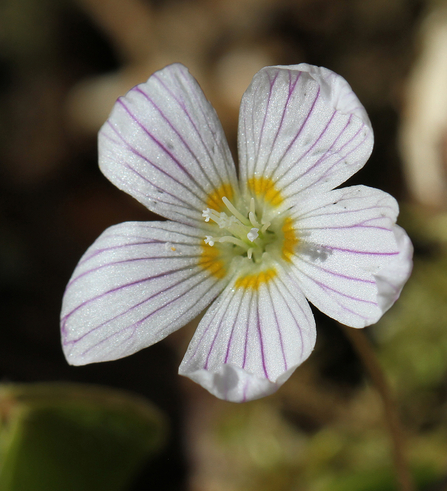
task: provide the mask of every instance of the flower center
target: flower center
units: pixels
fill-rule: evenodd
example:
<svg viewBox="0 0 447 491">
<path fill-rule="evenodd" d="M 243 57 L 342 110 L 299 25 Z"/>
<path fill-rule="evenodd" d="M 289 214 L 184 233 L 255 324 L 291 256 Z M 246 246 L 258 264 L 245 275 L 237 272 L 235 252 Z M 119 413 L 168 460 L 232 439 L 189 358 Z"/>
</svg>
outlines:
<svg viewBox="0 0 447 491">
<path fill-rule="evenodd" d="M 241 249 L 236 254 L 245 256 L 254 262 L 260 262 L 266 250 L 266 246 L 274 241 L 275 235 L 273 231 L 269 229 L 271 222 L 258 217 L 256 213 L 256 207 L 254 198 L 250 198 L 250 203 L 248 215 L 244 216 L 225 196 L 222 199 L 229 213 L 223 212 L 218 212 L 211 208 L 204 209 L 202 215 L 207 223 L 211 221 L 217 224 L 219 228 L 225 230 L 229 235 L 205 236 L 205 243 L 212 247 L 216 242 L 223 243 L 230 243 Z"/>
</svg>

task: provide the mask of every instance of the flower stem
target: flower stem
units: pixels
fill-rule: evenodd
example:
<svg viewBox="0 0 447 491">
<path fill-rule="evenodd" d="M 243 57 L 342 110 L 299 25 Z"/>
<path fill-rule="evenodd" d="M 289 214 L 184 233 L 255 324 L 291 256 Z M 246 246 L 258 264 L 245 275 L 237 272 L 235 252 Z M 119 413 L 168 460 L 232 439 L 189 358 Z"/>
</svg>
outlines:
<svg viewBox="0 0 447 491">
<path fill-rule="evenodd" d="M 404 438 L 398 411 L 389 386 L 384 373 L 378 361 L 373 348 L 367 337 L 361 330 L 352 328 L 342 325 L 342 328 L 360 358 L 379 394 L 383 402 L 385 417 L 392 442 L 393 450 L 394 464 L 400 491 L 416 491 L 404 451 Z"/>
</svg>

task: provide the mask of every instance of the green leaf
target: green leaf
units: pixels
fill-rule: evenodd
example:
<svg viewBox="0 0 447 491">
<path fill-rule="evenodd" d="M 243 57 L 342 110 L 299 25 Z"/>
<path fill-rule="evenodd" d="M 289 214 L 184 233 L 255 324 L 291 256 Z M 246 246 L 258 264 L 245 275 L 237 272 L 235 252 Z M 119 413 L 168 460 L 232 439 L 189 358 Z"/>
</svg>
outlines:
<svg viewBox="0 0 447 491">
<path fill-rule="evenodd" d="M 161 413 L 145 400 L 125 392 L 94 386 L 71 384 L 46 384 L 8 385 L 0 387 L 0 491 L 96 491 L 101 490 L 118 491 L 126 487 L 144 462 L 159 449 L 165 438 L 166 425 Z"/>
</svg>

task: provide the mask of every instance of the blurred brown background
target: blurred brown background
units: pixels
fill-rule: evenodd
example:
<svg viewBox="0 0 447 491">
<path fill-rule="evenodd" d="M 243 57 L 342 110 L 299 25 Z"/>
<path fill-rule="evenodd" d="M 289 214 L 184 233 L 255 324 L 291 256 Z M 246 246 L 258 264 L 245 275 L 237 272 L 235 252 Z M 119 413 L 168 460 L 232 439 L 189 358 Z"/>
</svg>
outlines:
<svg viewBox="0 0 447 491">
<path fill-rule="evenodd" d="M 383 422 L 380 399 L 365 379 L 361 365 L 336 322 L 317 314 L 318 342 L 315 354 L 276 395 L 263 401 L 237 406 L 215 400 L 201 389 L 177 376 L 177 368 L 191 331 L 187 330 L 125 360 L 76 368 L 67 366 L 61 351 L 59 337 L 59 308 L 64 288 L 81 254 L 107 226 L 124 221 L 153 219 L 153 215 L 109 183 L 97 168 L 96 135 L 117 97 L 165 65 L 178 61 L 188 66 L 219 113 L 233 151 L 236 147 L 238 103 L 255 72 L 265 65 L 308 63 L 329 67 L 347 79 L 368 111 L 375 131 L 376 145 L 370 163 L 351 180 L 386 190 L 403 202 L 402 224 L 408 228 L 416 247 L 415 285 L 376 330 L 369 330 L 398 398 L 408 435 L 408 449 L 420 489 L 439 489 L 447 472 L 447 343 L 444 332 L 447 283 L 444 279 L 446 234 L 445 201 L 445 175 L 447 112 L 447 42 L 444 3 L 419 0 L 3 0 L 0 5 L 0 371 L 3 381 L 75 380 L 125 388 L 143 394 L 168 413 L 172 427 L 169 448 L 143 470 L 132 489 L 212 491 L 225 490 L 394 490 L 389 444 Z M 426 298 L 418 308 L 432 312 L 417 321 L 411 307 Z"/>
</svg>

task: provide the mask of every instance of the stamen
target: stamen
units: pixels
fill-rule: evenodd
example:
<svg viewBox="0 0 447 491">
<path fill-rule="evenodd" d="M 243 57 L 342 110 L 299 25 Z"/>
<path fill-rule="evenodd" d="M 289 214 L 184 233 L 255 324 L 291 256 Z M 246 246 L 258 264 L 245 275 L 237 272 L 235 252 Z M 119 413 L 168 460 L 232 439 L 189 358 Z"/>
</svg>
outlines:
<svg viewBox="0 0 447 491">
<path fill-rule="evenodd" d="M 253 197 L 252 197 L 250 201 L 250 213 L 251 211 L 254 215 L 255 213 L 255 201 Z"/>
<path fill-rule="evenodd" d="M 207 245 L 214 246 L 215 240 L 212 236 L 205 236 L 205 239 L 204 240 Z"/>
<path fill-rule="evenodd" d="M 255 242 L 253 241 L 258 238 L 259 234 L 259 229 L 257 228 L 252 228 L 248 234 L 247 233 L 247 237 L 251 242 Z"/>
<path fill-rule="evenodd" d="M 209 221 L 211 217 L 211 211 L 208 207 L 207 209 L 203 210 L 202 214 L 203 215 L 201 216 L 205 218 L 205 222 L 209 222 Z"/>
<path fill-rule="evenodd" d="M 264 233 L 268 228 L 271 224 L 270 222 L 266 222 L 261 229 L 261 233 Z"/>
<path fill-rule="evenodd" d="M 248 245 L 243 242 L 243 241 L 233 236 L 224 236 L 219 238 L 219 242 L 229 242 L 239 246 L 244 249 L 246 250 L 248 249 Z"/>
<path fill-rule="evenodd" d="M 223 198 L 222 196 L 222 200 L 235 217 L 237 217 L 241 222 L 242 223 L 249 226 L 250 222 L 236 209 L 228 199 L 224 196 Z"/>
<path fill-rule="evenodd" d="M 204 242 L 211 247 L 218 243 L 230 243 L 239 248 L 239 250 L 235 248 L 227 247 L 222 248 L 222 252 L 229 257 L 237 255 L 245 255 L 247 259 L 257 262 L 267 260 L 268 256 L 266 252 L 266 248 L 270 249 L 276 239 L 275 237 L 276 229 L 272 230 L 273 235 L 263 235 L 271 225 L 271 222 L 266 220 L 262 213 L 257 216 L 257 201 L 252 197 L 247 204 L 249 209 L 248 216 L 244 216 L 230 201 L 225 195 L 222 199 L 227 208 L 227 212 L 219 212 L 211 208 L 207 208 L 203 210 L 202 215 L 206 222 L 215 222 L 213 226 L 217 229 L 216 225 L 221 229 L 225 229 L 229 235 L 220 236 L 221 232 L 216 232 L 215 236 L 209 235 L 205 236 Z M 244 205 L 244 212 L 248 209 Z M 272 217 L 271 213 L 268 217 Z"/>
<path fill-rule="evenodd" d="M 222 211 L 219 215 L 219 217 L 216 221 L 217 225 L 218 223 L 219 228 L 227 228 L 229 224 L 229 217 L 223 212 Z"/>
<path fill-rule="evenodd" d="M 251 223 L 253 226 L 258 228 L 258 230 L 261 226 L 262 225 L 257 222 L 255 212 L 254 214 L 251 210 L 249 213 L 249 219 Z"/>
</svg>

